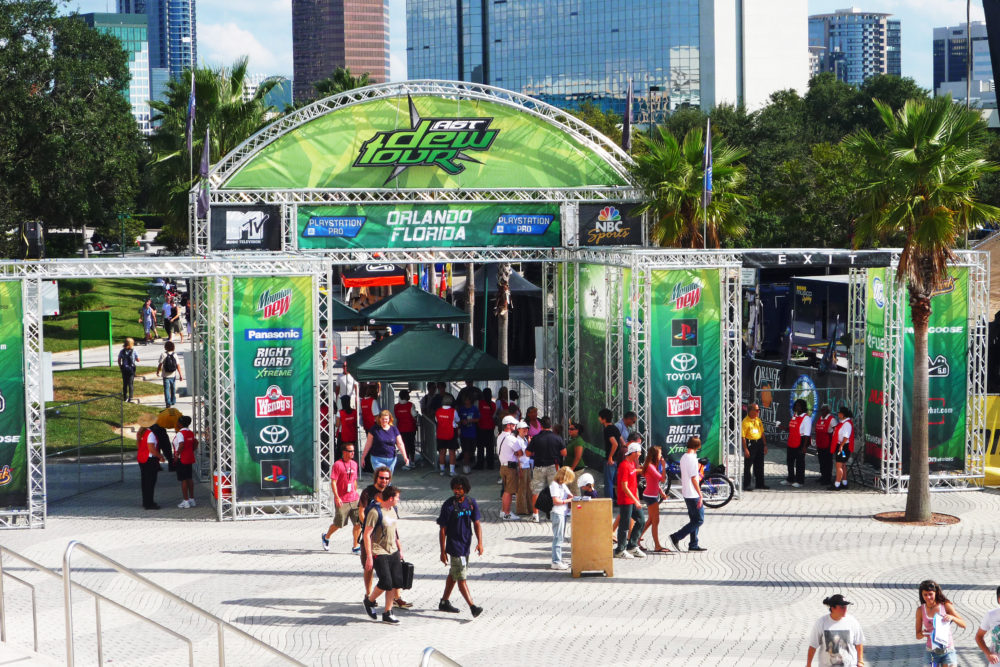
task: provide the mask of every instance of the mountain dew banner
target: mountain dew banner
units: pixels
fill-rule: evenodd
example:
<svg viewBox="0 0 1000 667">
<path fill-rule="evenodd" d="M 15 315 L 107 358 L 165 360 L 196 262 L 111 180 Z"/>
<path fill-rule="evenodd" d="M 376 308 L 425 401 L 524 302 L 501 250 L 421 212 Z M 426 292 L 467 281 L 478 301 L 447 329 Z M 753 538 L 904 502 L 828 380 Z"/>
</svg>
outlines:
<svg viewBox="0 0 1000 667">
<path fill-rule="evenodd" d="M 865 370 L 864 436 L 863 447 L 865 461 L 873 465 L 878 465 L 882 457 L 883 441 L 882 422 L 884 398 L 884 360 L 886 345 L 885 315 L 887 300 L 886 282 L 887 272 L 885 268 L 867 269 L 866 288 Z M 861 444 L 855 436 L 856 448 L 860 448 Z M 853 423 L 857 424 L 860 420 L 856 418 Z M 853 406 L 857 411 L 861 406 Z M 835 406 L 830 407 L 834 410 L 839 409 Z"/>
<path fill-rule="evenodd" d="M 922 362 L 928 364 L 929 420 L 928 424 L 929 460 L 931 470 L 963 470 L 965 463 L 967 405 L 968 333 L 968 270 L 964 268 L 951 268 L 947 283 L 936 292 L 931 301 L 932 313 L 929 320 L 928 339 L 928 358 Z M 908 417 L 912 412 L 913 367 L 922 360 L 913 359 L 914 333 L 908 307 L 905 316 L 904 357 L 907 362 L 904 367 L 903 420 L 903 469 L 908 470 L 910 446 L 912 435 L 911 421 Z"/>
<path fill-rule="evenodd" d="M 579 264 L 579 326 L 578 414 L 570 417 L 579 420 L 583 426 L 583 439 L 595 447 L 597 451 L 585 452 L 585 458 L 589 465 L 602 469 L 604 446 L 601 428 L 598 421 L 598 412 L 608 406 L 606 379 L 606 349 L 608 304 L 606 280 L 607 266 L 592 264 Z M 615 420 L 621 419 L 621 415 L 616 413 Z"/>
<path fill-rule="evenodd" d="M 21 282 L 0 282 L 0 509 L 14 509 L 27 507 L 27 460 L 25 424 L 23 337 L 23 317 Z"/>
<path fill-rule="evenodd" d="M 314 353 L 313 281 L 312 277 L 247 277 L 233 279 L 233 345 L 237 500 L 246 501 L 293 495 L 311 494 L 314 490 L 314 423 Z"/>
<path fill-rule="evenodd" d="M 699 436 L 703 441 L 702 455 L 719 462 L 721 390 L 720 338 L 721 304 L 720 274 L 717 269 L 699 270 L 657 270 L 652 272 L 651 317 L 649 342 L 650 356 L 650 403 L 648 411 L 651 431 L 650 443 L 664 446 L 664 454 L 674 445 L 683 446 L 691 435 Z"/>
<path fill-rule="evenodd" d="M 560 208 L 558 204 L 539 204 L 507 203 L 481 204 L 471 203 L 453 204 L 444 203 L 432 205 L 383 204 L 365 205 L 298 207 L 298 245 L 300 249 L 471 247 L 557 247 L 561 245 Z"/>
</svg>

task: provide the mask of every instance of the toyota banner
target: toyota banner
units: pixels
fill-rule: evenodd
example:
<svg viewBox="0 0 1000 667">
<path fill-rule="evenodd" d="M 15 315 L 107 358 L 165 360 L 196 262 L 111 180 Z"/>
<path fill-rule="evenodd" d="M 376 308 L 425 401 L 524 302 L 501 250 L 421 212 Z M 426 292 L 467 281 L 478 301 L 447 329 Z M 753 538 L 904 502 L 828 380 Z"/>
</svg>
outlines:
<svg viewBox="0 0 1000 667">
<path fill-rule="evenodd" d="M 233 345 L 237 500 L 248 501 L 313 493 L 315 476 L 314 407 L 314 360 L 313 281 L 311 277 L 247 277 L 234 279 L 233 300 Z"/>
</svg>

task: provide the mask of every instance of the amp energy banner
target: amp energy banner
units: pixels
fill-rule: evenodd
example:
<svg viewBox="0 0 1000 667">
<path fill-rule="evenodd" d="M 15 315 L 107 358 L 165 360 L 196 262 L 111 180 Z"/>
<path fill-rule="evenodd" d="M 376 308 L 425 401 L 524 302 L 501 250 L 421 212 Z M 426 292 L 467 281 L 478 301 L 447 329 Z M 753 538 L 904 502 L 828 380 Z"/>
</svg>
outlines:
<svg viewBox="0 0 1000 667">
<path fill-rule="evenodd" d="M 702 455 L 715 462 L 720 460 L 720 439 L 721 375 L 720 352 L 721 293 L 719 271 L 715 269 L 698 270 L 652 270 L 652 307 L 649 343 L 650 355 L 650 385 L 651 393 L 649 411 L 651 442 L 662 446 L 665 454 L 676 446 L 682 454 L 684 445 L 692 434 L 703 441 Z"/>
<path fill-rule="evenodd" d="M 311 494 L 314 490 L 314 423 L 314 351 L 313 282 L 311 277 L 246 277 L 233 279 L 233 343 L 237 500 L 246 501 L 284 496 Z"/>
<path fill-rule="evenodd" d="M 23 338 L 23 314 L 20 282 L 0 282 L 0 508 L 15 509 L 27 507 L 27 460 L 25 424 Z"/>
<path fill-rule="evenodd" d="M 479 204 L 473 203 L 453 204 L 444 203 L 435 205 L 362 205 L 298 207 L 298 244 L 300 249 L 345 249 L 457 247 L 557 247 L 561 245 L 560 208 L 558 204 Z"/>
</svg>

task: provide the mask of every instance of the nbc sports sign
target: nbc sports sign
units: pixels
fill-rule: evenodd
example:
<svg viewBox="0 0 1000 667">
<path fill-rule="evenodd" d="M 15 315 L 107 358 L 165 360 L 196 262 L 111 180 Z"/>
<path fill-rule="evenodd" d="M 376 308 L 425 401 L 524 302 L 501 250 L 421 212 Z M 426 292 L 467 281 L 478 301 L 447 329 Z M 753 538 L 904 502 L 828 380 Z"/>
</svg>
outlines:
<svg viewBox="0 0 1000 667">
<path fill-rule="evenodd" d="M 578 245 L 591 247 L 596 246 L 642 246 L 642 237 L 641 216 L 634 213 L 638 205 L 634 204 L 580 204 L 579 209 L 579 228 Z"/>
</svg>

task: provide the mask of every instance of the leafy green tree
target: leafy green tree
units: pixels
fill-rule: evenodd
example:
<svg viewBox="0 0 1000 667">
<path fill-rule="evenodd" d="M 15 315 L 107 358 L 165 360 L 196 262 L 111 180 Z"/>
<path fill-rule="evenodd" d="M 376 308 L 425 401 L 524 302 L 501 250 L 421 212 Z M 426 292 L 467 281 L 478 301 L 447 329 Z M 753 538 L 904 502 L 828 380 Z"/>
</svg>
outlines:
<svg viewBox="0 0 1000 667">
<path fill-rule="evenodd" d="M 152 101 L 151 106 L 160 125 L 149 140 L 155 158 L 150 167 L 150 178 L 153 184 L 150 206 L 164 217 L 165 226 L 162 240 L 175 247 L 185 245 L 187 240 L 189 191 L 195 180 L 207 128 L 211 128 L 210 162 L 216 162 L 265 126 L 274 110 L 264 101 L 267 95 L 280 79 L 274 76 L 262 82 L 251 97 L 245 96 L 248 58 L 244 55 L 229 68 L 199 68 L 194 70 L 195 88 L 195 125 L 193 133 L 192 152 L 189 156 L 186 146 L 186 129 L 191 73 L 188 69 L 179 79 L 169 82 L 165 101 Z"/>
<path fill-rule="evenodd" d="M 873 134 L 877 134 L 885 130 L 881 115 L 874 101 L 878 100 L 894 109 L 899 109 L 909 100 L 929 100 L 931 96 L 928 90 L 920 87 L 912 78 L 887 75 L 875 75 L 865 80 L 861 86 L 859 92 L 862 108 L 857 121 L 857 129 L 864 128 Z"/>
<path fill-rule="evenodd" d="M 313 87 L 317 94 L 317 99 L 320 99 L 351 90 L 371 85 L 368 71 L 357 76 L 353 76 L 348 67 L 338 67 L 333 73 L 331 77 L 316 82 Z"/>
<path fill-rule="evenodd" d="M 623 117 L 610 110 L 605 111 L 589 100 L 584 100 L 577 109 L 568 110 L 570 114 L 602 133 L 610 140 L 621 146 Z"/>
<path fill-rule="evenodd" d="M 662 125 L 676 138 L 681 138 L 686 136 L 691 129 L 700 128 L 705 128 L 708 117 L 701 109 L 694 107 L 684 107 L 673 112 Z"/>
<path fill-rule="evenodd" d="M 23 0 L 0 4 L 0 141 L 0 226 L 4 255 L 12 256 L 13 231 L 25 220 L 39 220 L 49 229 L 63 228 L 81 232 L 81 243 L 88 227 L 98 225 L 132 209 L 137 182 L 137 160 L 142 151 L 142 139 L 123 92 L 128 84 L 127 55 L 116 38 L 88 27 L 78 16 L 58 17 L 55 3 L 44 0 Z"/>
<path fill-rule="evenodd" d="M 907 521 L 930 520 L 928 441 L 928 384 L 927 349 L 928 323 L 932 311 L 931 294 L 947 278 L 947 268 L 956 240 L 969 226 L 1000 216 L 1000 209 L 975 200 L 975 189 L 980 177 L 1000 168 L 984 159 L 982 149 L 977 145 L 986 129 L 977 111 L 968 111 L 953 103 L 950 96 L 925 100 L 909 100 L 895 114 L 890 106 L 875 101 L 885 130 L 878 136 L 863 128 L 846 139 L 846 146 L 864 162 L 865 177 L 858 211 L 855 246 L 887 239 L 903 243 L 896 280 L 906 283 L 914 332 L 912 423 L 910 474 L 905 515 Z"/>
<path fill-rule="evenodd" d="M 703 179 L 704 131 L 699 126 L 688 131 L 681 143 L 661 126 L 657 130 L 659 137 L 648 139 L 640 135 L 643 151 L 635 157 L 633 176 L 643 189 L 645 200 L 639 211 L 652 213 L 653 219 L 650 237 L 658 245 L 694 248 L 705 247 L 719 248 L 722 238 L 738 238 L 745 233 L 741 214 L 745 198 L 741 193 L 745 180 L 745 167 L 738 162 L 748 154 L 745 149 L 729 147 L 721 137 L 713 137 L 713 197 L 706 212 L 702 203 Z M 707 243 L 703 233 L 703 223 L 707 230 Z"/>
</svg>

